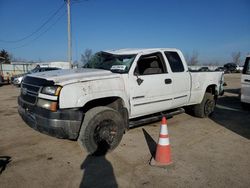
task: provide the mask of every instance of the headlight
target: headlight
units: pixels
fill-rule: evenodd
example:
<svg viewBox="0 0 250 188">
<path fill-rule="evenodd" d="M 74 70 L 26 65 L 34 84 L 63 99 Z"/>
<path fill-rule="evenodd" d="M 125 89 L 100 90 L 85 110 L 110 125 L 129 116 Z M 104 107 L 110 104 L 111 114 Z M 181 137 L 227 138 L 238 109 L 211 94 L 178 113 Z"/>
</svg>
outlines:
<svg viewBox="0 0 250 188">
<path fill-rule="evenodd" d="M 37 106 L 39 106 L 39 107 L 47 109 L 52 111 L 56 111 L 58 106 L 58 103 L 55 101 L 51 101 L 42 99 L 38 99 Z"/>
<path fill-rule="evenodd" d="M 41 93 L 55 96 L 58 96 L 60 92 L 61 88 L 60 86 L 46 86 L 45 88 L 44 86 L 41 92 Z"/>
</svg>

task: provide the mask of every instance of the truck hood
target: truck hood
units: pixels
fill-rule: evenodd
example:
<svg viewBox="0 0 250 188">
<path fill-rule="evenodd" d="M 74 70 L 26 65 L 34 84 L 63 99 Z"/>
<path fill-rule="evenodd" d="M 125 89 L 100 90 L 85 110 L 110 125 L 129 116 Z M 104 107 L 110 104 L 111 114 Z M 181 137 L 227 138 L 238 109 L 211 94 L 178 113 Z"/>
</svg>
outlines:
<svg viewBox="0 0 250 188">
<path fill-rule="evenodd" d="M 82 69 L 67 69 L 51 71 L 44 72 L 31 74 L 28 76 L 33 77 L 45 79 L 49 81 L 53 81 L 56 85 L 62 85 L 62 86 L 73 83 L 80 82 L 88 81 L 93 80 L 100 80 L 112 78 L 120 78 L 120 74 L 114 73 L 113 73 L 110 71 L 98 69 L 89 69 L 86 68 Z"/>
</svg>

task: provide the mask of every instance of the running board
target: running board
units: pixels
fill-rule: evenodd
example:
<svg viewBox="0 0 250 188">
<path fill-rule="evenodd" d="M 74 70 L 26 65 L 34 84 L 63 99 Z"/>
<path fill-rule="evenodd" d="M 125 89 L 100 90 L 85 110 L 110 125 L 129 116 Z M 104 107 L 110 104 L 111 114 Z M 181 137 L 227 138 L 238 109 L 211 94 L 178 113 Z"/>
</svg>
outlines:
<svg viewBox="0 0 250 188">
<path fill-rule="evenodd" d="M 185 111 L 183 108 L 179 108 L 177 109 L 176 109 L 172 111 L 168 111 L 152 115 L 148 116 L 146 116 L 142 117 L 129 120 L 129 128 L 135 127 L 138 126 L 143 125 L 154 122 L 159 121 L 161 120 L 164 115 L 167 119 L 168 119 L 172 118 L 175 114 L 176 115 L 186 112 Z"/>
</svg>

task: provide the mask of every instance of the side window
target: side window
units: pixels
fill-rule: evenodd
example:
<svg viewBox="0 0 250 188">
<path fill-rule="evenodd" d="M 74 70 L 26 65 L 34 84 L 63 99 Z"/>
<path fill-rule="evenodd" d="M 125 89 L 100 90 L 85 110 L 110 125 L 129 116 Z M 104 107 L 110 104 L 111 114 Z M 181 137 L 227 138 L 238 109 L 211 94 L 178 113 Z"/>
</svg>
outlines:
<svg viewBox="0 0 250 188">
<path fill-rule="evenodd" d="M 182 62 L 180 57 L 179 56 L 177 52 L 166 51 L 166 52 L 163 53 L 166 55 L 166 56 L 170 65 L 172 72 L 183 72 L 184 70 L 183 62 Z"/>
<path fill-rule="evenodd" d="M 250 57 L 248 57 L 245 62 L 243 70 L 243 72 L 241 73 L 246 74 L 250 75 Z"/>
<path fill-rule="evenodd" d="M 152 53 L 154 54 L 145 55 L 141 56 L 137 63 L 137 66 L 135 70 L 135 74 L 143 75 L 147 75 L 158 74 L 165 73 L 167 72 L 164 60 L 163 61 L 163 57 L 161 53 Z"/>
</svg>

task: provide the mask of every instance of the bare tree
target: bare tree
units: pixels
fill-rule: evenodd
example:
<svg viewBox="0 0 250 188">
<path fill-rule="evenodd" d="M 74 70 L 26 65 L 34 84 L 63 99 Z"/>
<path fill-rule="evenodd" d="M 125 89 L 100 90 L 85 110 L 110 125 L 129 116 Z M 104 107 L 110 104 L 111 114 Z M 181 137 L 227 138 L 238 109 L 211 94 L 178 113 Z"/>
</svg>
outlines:
<svg viewBox="0 0 250 188">
<path fill-rule="evenodd" d="M 83 54 L 81 54 L 81 59 L 82 65 L 84 65 L 89 61 L 93 54 L 92 50 L 87 48 L 87 50 L 86 48 Z"/>
<path fill-rule="evenodd" d="M 186 55 L 186 59 L 188 64 L 189 65 L 193 66 L 198 64 L 198 56 L 199 56 L 198 52 L 194 51 L 193 52 L 192 54 L 189 58 L 189 55 Z"/>
<path fill-rule="evenodd" d="M 231 56 L 232 54 L 232 59 L 233 63 L 236 63 L 234 64 L 239 65 L 240 64 L 241 52 L 232 52 Z"/>
</svg>

